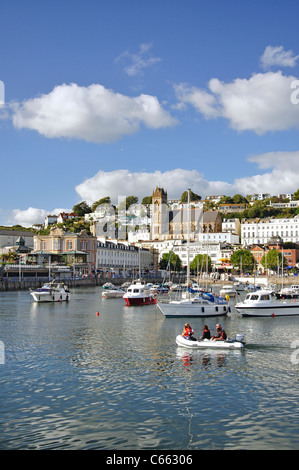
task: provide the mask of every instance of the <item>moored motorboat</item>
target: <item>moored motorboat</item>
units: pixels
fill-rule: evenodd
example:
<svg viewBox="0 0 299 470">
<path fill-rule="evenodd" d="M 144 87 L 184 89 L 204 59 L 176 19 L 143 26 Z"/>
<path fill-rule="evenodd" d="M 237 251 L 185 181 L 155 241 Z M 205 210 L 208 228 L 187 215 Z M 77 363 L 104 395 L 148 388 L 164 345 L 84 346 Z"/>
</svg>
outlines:
<svg viewBox="0 0 299 470">
<path fill-rule="evenodd" d="M 287 286 L 281 289 L 277 292 L 276 293 L 276 297 L 279 299 L 292 299 L 299 298 L 299 285 L 290 285 L 292 286 Z"/>
<path fill-rule="evenodd" d="M 224 285 L 220 290 L 220 292 L 219 292 L 221 296 L 226 297 L 228 295 L 230 297 L 236 297 L 237 293 L 236 288 L 232 285 Z"/>
<path fill-rule="evenodd" d="M 191 349 L 211 348 L 216 349 L 242 349 L 245 344 L 244 340 L 245 336 L 242 334 L 237 334 L 234 340 L 230 339 L 223 340 L 219 340 L 215 341 L 211 339 L 195 340 L 187 339 L 180 335 L 176 336 L 176 341 L 177 345 L 183 347 Z"/>
<path fill-rule="evenodd" d="M 239 292 L 243 292 L 246 291 L 246 285 L 243 283 L 239 281 L 238 281 L 234 283 L 234 287 L 237 293 Z"/>
<path fill-rule="evenodd" d="M 102 292 L 102 297 L 107 299 L 116 298 L 121 298 L 124 296 L 125 292 L 125 290 L 120 288 L 116 289 L 116 288 L 114 289 L 110 288 L 112 289 L 107 289 Z"/>
<path fill-rule="evenodd" d="M 70 293 L 67 285 L 62 282 L 57 282 L 56 280 L 46 283 L 40 288 L 30 289 L 30 294 L 36 302 L 55 302 L 66 301 L 70 300 Z"/>
<path fill-rule="evenodd" d="M 107 283 L 103 284 L 102 288 L 106 290 L 115 289 L 115 288 L 114 284 L 113 284 L 109 282 L 105 282 Z"/>
<path fill-rule="evenodd" d="M 152 287 L 150 288 L 150 292 L 157 294 L 165 294 L 169 293 L 169 288 L 164 286 L 159 286 L 157 287 Z"/>
<path fill-rule="evenodd" d="M 267 290 L 261 290 L 253 292 L 247 294 L 243 302 L 236 303 L 235 307 L 238 312 L 242 314 L 243 317 L 248 316 L 256 316 L 260 317 L 271 316 L 282 316 L 299 315 L 299 302 L 296 302 L 296 300 L 280 300 L 275 298 L 274 294 Z"/>
<path fill-rule="evenodd" d="M 132 284 L 127 290 L 123 297 L 126 302 L 127 306 L 138 306 L 155 304 L 157 301 L 156 296 L 152 293 L 146 288 L 145 284 L 138 280 Z"/>
</svg>

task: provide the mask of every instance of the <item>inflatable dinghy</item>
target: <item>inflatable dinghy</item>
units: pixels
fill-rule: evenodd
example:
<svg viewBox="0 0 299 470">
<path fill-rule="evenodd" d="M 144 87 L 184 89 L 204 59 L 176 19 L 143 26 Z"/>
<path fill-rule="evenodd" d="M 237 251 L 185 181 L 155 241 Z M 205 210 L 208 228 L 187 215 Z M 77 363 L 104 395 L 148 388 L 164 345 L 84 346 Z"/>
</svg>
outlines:
<svg viewBox="0 0 299 470">
<path fill-rule="evenodd" d="M 244 347 L 244 339 L 245 335 L 241 334 L 237 334 L 235 340 L 230 339 L 222 340 L 215 341 L 206 339 L 202 340 L 195 340 L 186 339 L 181 335 L 176 336 L 176 342 L 178 346 L 181 346 L 186 348 L 195 349 L 207 348 L 224 349 L 222 348 L 229 349 L 240 349 Z"/>
</svg>

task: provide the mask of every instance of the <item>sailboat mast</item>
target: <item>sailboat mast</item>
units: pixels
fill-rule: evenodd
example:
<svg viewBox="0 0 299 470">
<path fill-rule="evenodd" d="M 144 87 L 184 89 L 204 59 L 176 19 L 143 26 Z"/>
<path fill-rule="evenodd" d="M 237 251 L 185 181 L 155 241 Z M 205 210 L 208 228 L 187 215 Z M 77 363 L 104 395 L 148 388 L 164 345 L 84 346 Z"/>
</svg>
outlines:
<svg viewBox="0 0 299 470">
<path fill-rule="evenodd" d="M 187 221 L 187 287 L 189 286 L 190 282 L 190 261 L 189 257 L 190 245 L 190 188 L 188 188 L 188 202 Z"/>
</svg>

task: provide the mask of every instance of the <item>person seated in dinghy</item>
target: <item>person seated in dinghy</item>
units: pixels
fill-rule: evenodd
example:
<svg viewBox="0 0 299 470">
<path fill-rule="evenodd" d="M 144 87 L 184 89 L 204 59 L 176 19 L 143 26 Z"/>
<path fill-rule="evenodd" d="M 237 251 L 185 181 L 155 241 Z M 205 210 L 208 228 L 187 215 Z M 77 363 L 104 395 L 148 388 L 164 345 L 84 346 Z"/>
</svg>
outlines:
<svg viewBox="0 0 299 470">
<path fill-rule="evenodd" d="M 223 341 L 227 339 L 227 336 L 224 329 L 223 330 L 220 324 L 217 324 L 216 327 L 216 334 L 210 338 L 214 341 Z"/>
<path fill-rule="evenodd" d="M 189 323 L 186 323 L 184 327 L 184 332 L 183 330 L 182 336 L 186 339 L 187 339 L 191 340 L 196 341 L 196 338 L 193 337 L 194 332 Z"/>
<path fill-rule="evenodd" d="M 211 338 L 211 336 L 210 331 L 207 325 L 203 325 L 203 330 L 202 334 L 200 338 L 200 340 L 208 339 L 209 341 Z"/>
</svg>

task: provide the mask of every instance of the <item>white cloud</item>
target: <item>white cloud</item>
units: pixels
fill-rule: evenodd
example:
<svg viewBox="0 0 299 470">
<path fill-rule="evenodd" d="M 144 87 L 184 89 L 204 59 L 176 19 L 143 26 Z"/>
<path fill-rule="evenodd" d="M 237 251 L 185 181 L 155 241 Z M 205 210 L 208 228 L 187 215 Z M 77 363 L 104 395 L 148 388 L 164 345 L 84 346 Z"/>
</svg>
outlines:
<svg viewBox="0 0 299 470">
<path fill-rule="evenodd" d="M 256 165 L 261 171 L 257 174 L 249 177 L 237 178 L 231 183 L 223 181 L 208 181 L 198 170 L 187 170 L 179 168 L 164 172 L 159 171 L 149 172 L 131 172 L 127 170 L 118 170 L 107 172 L 101 170 L 92 177 L 84 181 L 75 188 L 81 200 L 85 200 L 90 204 L 103 197 L 110 196 L 113 204 L 117 205 L 124 196 L 138 196 L 140 204 L 144 196 L 150 196 L 156 186 L 162 187 L 167 191 L 169 199 L 180 198 L 181 194 L 189 187 L 203 198 L 207 195 L 219 194 L 230 195 L 241 194 L 245 195 L 263 192 L 275 195 L 282 193 L 292 193 L 299 189 L 298 175 L 299 171 L 299 151 L 289 152 L 280 151 L 251 156 L 248 160 Z M 69 212 L 71 209 L 55 209 L 51 211 L 29 207 L 25 210 L 14 209 L 7 223 L 28 226 L 38 223 L 43 223 L 46 215 L 63 212 Z"/>
<path fill-rule="evenodd" d="M 253 156 L 248 159 L 251 163 L 255 163 L 260 170 L 260 173 L 249 177 L 237 178 L 231 183 L 223 181 L 209 181 L 200 173 L 196 170 L 175 169 L 164 172 L 159 171 L 149 172 L 131 172 L 127 170 L 118 170 L 107 172 L 101 170 L 91 178 L 84 181 L 75 188 L 81 199 L 86 201 L 90 204 L 103 197 L 110 196 L 113 204 L 118 204 L 119 197 L 133 195 L 138 196 L 141 203 L 143 197 L 151 195 L 153 190 L 157 186 L 162 187 L 168 192 L 168 198 L 179 198 L 183 192 L 189 187 L 203 198 L 207 195 L 216 194 L 232 195 L 237 194 L 245 195 L 255 193 L 266 192 L 272 195 L 294 192 L 299 188 L 298 176 L 299 170 L 299 151 L 293 152 L 274 152 Z"/>
<path fill-rule="evenodd" d="M 86 201 L 90 204 L 99 199 L 106 196 L 110 195 L 113 204 L 118 204 L 119 197 L 134 195 L 139 197 L 139 202 L 141 202 L 143 197 L 152 195 L 153 189 L 157 186 L 162 186 L 167 192 L 169 198 L 179 198 L 183 192 L 189 187 L 197 194 L 204 195 L 217 192 L 226 193 L 230 190 L 230 184 L 223 182 L 209 182 L 205 180 L 202 174 L 195 170 L 178 169 L 163 172 L 159 171 L 149 172 L 131 172 L 128 170 L 118 170 L 107 172 L 100 170 L 97 174 L 81 183 L 75 188 L 81 199 Z"/>
<path fill-rule="evenodd" d="M 146 44 L 141 44 L 139 50 L 137 54 L 132 53 L 128 51 L 123 52 L 120 56 L 115 59 L 115 63 L 123 60 L 129 60 L 129 65 L 125 66 L 124 71 L 130 76 L 143 75 L 144 69 L 152 66 L 161 61 L 162 59 L 158 57 L 154 57 L 148 54 L 152 46 L 151 42 Z"/>
<path fill-rule="evenodd" d="M 44 223 L 44 220 L 47 214 L 47 210 L 35 208 L 31 207 L 27 208 L 29 209 L 24 210 L 16 209 L 12 210 L 11 216 L 9 221 L 12 225 L 17 224 L 21 225 L 25 227 L 29 227 L 33 225 L 34 224 L 39 224 Z"/>
<path fill-rule="evenodd" d="M 218 117 L 220 112 L 218 109 L 217 104 L 216 97 L 210 93 L 204 90 L 194 87 L 190 87 L 185 84 L 179 84 L 174 86 L 175 91 L 176 95 L 179 100 L 178 104 L 174 106 L 176 110 L 177 109 L 183 109 L 185 108 L 184 104 L 189 104 L 193 106 L 197 111 L 203 114 L 207 118 L 213 118 Z"/>
<path fill-rule="evenodd" d="M 35 130 L 49 138 L 73 138 L 80 139 L 101 144 L 116 141 L 123 136 L 136 133 L 142 125 L 152 129 L 174 126 L 177 122 L 160 104 L 156 97 L 144 94 L 132 98 L 110 90 L 99 84 L 94 84 L 87 87 L 82 87 L 75 84 L 63 84 L 54 88 L 50 93 L 28 100 L 21 104 L 13 104 L 13 123 L 15 127 Z"/>
<path fill-rule="evenodd" d="M 30 207 L 24 210 L 18 209 L 12 210 L 8 217 L 7 224 L 12 225 L 18 224 L 24 227 L 30 227 L 36 224 L 43 224 L 45 221 L 45 217 L 50 214 L 54 215 L 58 215 L 62 212 L 70 212 L 70 209 L 65 209 L 57 208 L 51 211 L 48 211 L 44 209 L 34 208 L 35 207 Z"/>
<path fill-rule="evenodd" d="M 260 60 L 261 64 L 264 69 L 268 69 L 273 66 L 290 67 L 295 67 L 297 61 L 299 57 L 299 55 L 295 56 L 292 50 L 287 50 L 289 51 L 284 50 L 283 46 L 267 46 Z"/>
<path fill-rule="evenodd" d="M 292 193 L 299 189 L 298 172 L 299 174 L 299 151 L 290 152 L 286 151 L 276 151 L 250 157 L 248 160 L 253 163 L 256 163 L 259 169 L 262 170 L 261 173 L 250 177 L 235 179 L 235 187 L 243 194 L 248 194 L 264 192 L 272 195 L 276 195 L 282 193 Z M 270 170 L 267 172 L 264 170 Z"/>
<path fill-rule="evenodd" d="M 296 78 L 292 76 L 285 76 L 279 71 L 252 75 L 250 79 L 236 79 L 230 83 L 224 83 L 216 78 L 209 80 L 208 91 L 182 84 L 175 86 L 175 91 L 180 102 L 178 107 L 185 103 L 190 104 L 207 119 L 221 117 L 228 120 L 232 128 L 238 131 L 250 130 L 258 134 L 263 134 L 270 131 L 279 131 L 294 128 L 299 129 L 299 107 L 291 103 L 291 84 Z"/>
</svg>

